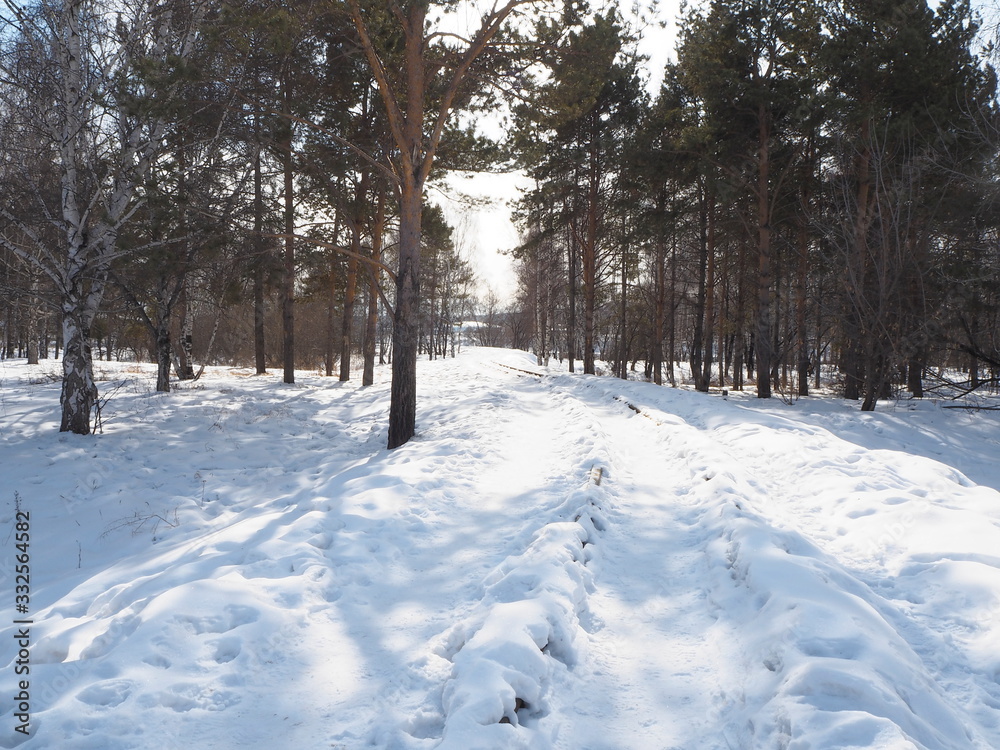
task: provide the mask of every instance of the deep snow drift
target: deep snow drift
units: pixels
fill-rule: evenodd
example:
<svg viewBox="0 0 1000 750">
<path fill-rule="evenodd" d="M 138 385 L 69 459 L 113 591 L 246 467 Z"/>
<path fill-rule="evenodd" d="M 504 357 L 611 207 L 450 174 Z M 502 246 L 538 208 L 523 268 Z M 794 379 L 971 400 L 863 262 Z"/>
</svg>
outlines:
<svg viewBox="0 0 1000 750">
<path fill-rule="evenodd" d="M 523 353 L 473 349 L 452 360 L 419 363 L 418 436 L 398 451 L 385 451 L 387 382 L 366 389 L 303 373 L 295 386 L 221 367 L 167 395 L 153 393 L 150 368 L 103 363 L 104 434 L 85 438 L 57 433 L 58 385 L 18 360 L 0 363 L 0 643 L 0 746 L 33 749 L 393 748 L 623 750 L 766 748 L 1000 748 L 1000 425 L 997 412 L 951 411 L 934 402 L 901 402 L 869 415 L 840 400 L 806 398 L 793 406 L 547 371 Z M 16 612 L 17 511 L 30 515 L 30 607 Z M 20 680 L 29 680 L 29 735 L 18 732 Z M 17 675 L 20 634 L 29 629 L 30 675 Z"/>
</svg>

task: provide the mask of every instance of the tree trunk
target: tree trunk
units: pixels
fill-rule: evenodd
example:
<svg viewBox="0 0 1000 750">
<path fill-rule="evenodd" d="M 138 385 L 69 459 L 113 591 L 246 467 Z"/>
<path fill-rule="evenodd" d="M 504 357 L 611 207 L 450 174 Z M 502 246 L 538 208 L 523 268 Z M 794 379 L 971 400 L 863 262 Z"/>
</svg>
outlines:
<svg viewBox="0 0 1000 750">
<path fill-rule="evenodd" d="M 535 282 L 536 288 L 535 301 L 536 313 L 535 317 L 536 339 L 535 351 L 537 364 L 543 366 L 548 356 L 548 290 L 547 265 L 543 266 L 542 253 L 547 251 L 541 244 L 536 250 L 534 259 L 535 265 Z"/>
<path fill-rule="evenodd" d="M 170 391 L 170 373 L 172 361 L 172 352 L 170 332 L 170 322 L 169 307 L 165 313 L 162 308 L 157 316 L 154 341 L 156 350 L 157 372 L 156 391 L 165 393 Z"/>
<path fill-rule="evenodd" d="M 621 277 L 619 321 L 618 372 L 617 374 L 620 379 L 627 380 L 627 368 L 628 348 L 626 339 L 627 333 L 627 264 L 623 252 L 621 260 Z"/>
<path fill-rule="evenodd" d="M 39 365 L 39 344 L 36 332 L 32 330 L 32 324 L 29 320 L 26 345 L 27 349 L 26 353 L 28 365 Z"/>
<path fill-rule="evenodd" d="M 597 265 L 598 205 L 600 188 L 599 119 L 595 113 L 592 117 L 588 181 L 587 218 L 586 236 L 582 249 L 583 290 L 584 294 L 584 344 L 583 361 L 585 374 L 595 374 L 594 348 Z"/>
<path fill-rule="evenodd" d="M 808 264 L 808 236 L 804 221 L 799 230 L 799 258 L 796 288 L 796 335 L 798 396 L 803 397 L 809 396 L 809 379 L 810 357 L 806 327 L 808 299 L 807 294 Z"/>
<path fill-rule="evenodd" d="M 669 339 L 667 355 L 668 375 L 671 386 L 676 388 L 675 357 L 676 352 L 677 304 L 676 298 L 677 280 L 677 239 L 675 230 L 672 237 L 671 248 L 671 265 L 669 299 L 670 322 L 669 331 Z"/>
<path fill-rule="evenodd" d="M 93 374 L 89 336 L 88 312 L 73 308 L 80 306 L 73 300 L 66 300 L 63 304 L 63 339 L 64 343 L 62 392 L 60 400 L 62 412 L 60 431 L 84 435 L 91 434 L 91 414 L 97 402 L 98 394 Z"/>
<path fill-rule="evenodd" d="M 84 435 L 91 433 L 90 417 L 98 398 L 97 388 L 94 382 L 90 347 L 90 328 L 102 298 L 108 268 L 102 257 L 104 248 L 87 229 L 84 211 L 80 208 L 79 134 L 83 129 L 84 113 L 79 105 L 84 87 L 82 37 L 80 26 L 81 4 L 63 3 L 60 33 L 66 37 L 57 44 L 60 72 L 63 78 L 61 89 L 61 113 L 64 119 L 60 142 L 62 217 L 67 229 L 67 252 L 61 296 L 63 343 L 63 379 L 60 403 L 62 412 L 60 431 Z M 91 277 L 90 290 L 84 290 L 87 277 Z"/>
<path fill-rule="evenodd" d="M 870 206 L 872 186 L 871 165 L 872 160 L 871 125 L 866 118 L 861 125 L 860 148 L 857 158 L 857 170 L 856 215 L 851 246 L 848 250 L 849 272 L 847 278 L 845 322 L 844 326 L 846 341 L 843 357 L 845 381 L 844 397 L 855 401 L 861 396 L 864 360 L 862 338 L 866 333 L 859 305 L 866 295 L 866 282 L 868 263 L 868 232 L 870 220 Z"/>
<path fill-rule="evenodd" d="M 807 143 L 805 162 L 806 166 L 803 182 L 801 201 L 803 213 L 799 222 L 798 248 L 799 252 L 796 286 L 796 336 L 798 395 L 802 397 L 809 397 L 809 381 L 810 355 L 806 328 L 807 320 L 808 296 L 809 248 L 810 242 L 808 227 L 811 201 L 811 184 L 814 168 L 814 153 L 813 138 L 811 133 Z"/>
<path fill-rule="evenodd" d="M 361 252 L 361 243 L 367 192 L 368 174 L 364 171 L 356 189 L 353 221 L 350 222 L 351 240 L 351 250 L 355 255 L 348 257 L 341 334 L 340 368 L 339 380 L 343 382 L 350 380 L 350 371 L 352 350 L 354 313 L 357 293 L 358 259 Z"/>
<path fill-rule="evenodd" d="M 254 347 L 256 375 L 266 375 L 265 319 L 264 288 L 264 268 L 258 263 L 253 270 Z"/>
<path fill-rule="evenodd" d="M 758 176 L 758 276 L 757 295 L 756 356 L 757 398 L 771 398 L 771 382 L 770 378 L 773 356 L 772 337 L 772 292 L 773 276 L 771 246 L 770 207 L 770 121 L 765 106 L 761 104 L 758 110 L 758 137 L 759 141 Z"/>
<path fill-rule="evenodd" d="M 923 355 L 917 354 L 910 358 L 907 367 L 907 383 L 908 389 L 914 398 L 923 398 L 923 392 L 922 379 L 924 367 Z"/>
<path fill-rule="evenodd" d="M 697 291 L 693 316 L 694 328 L 689 360 L 692 378 L 697 391 L 707 391 L 707 387 L 704 383 L 703 354 L 706 294 L 707 286 L 706 280 L 708 259 L 708 219 L 706 187 L 703 183 L 698 187 L 699 242 Z"/>
<path fill-rule="evenodd" d="M 822 374 L 825 346 L 822 339 L 822 333 L 824 329 L 823 306 L 822 302 L 824 295 L 824 291 L 821 278 L 817 283 L 816 302 L 814 310 L 815 322 L 815 348 L 816 358 L 813 376 L 813 385 L 816 390 L 820 389 L 823 383 Z"/>
<path fill-rule="evenodd" d="M 347 270 L 345 282 L 345 292 L 342 318 L 341 323 L 340 360 L 339 380 L 343 382 L 350 380 L 350 371 L 352 351 L 353 325 L 354 312 L 357 294 L 358 259 L 350 256 L 347 261 Z M 352 229 L 352 252 L 359 252 L 361 248 L 360 233 L 355 234 Z"/>
<path fill-rule="evenodd" d="M 735 391 L 743 391 L 745 383 L 744 368 L 746 364 L 745 358 L 747 354 L 747 332 L 745 327 L 748 319 L 747 310 L 747 296 L 749 283 L 747 283 L 749 255 L 748 244 L 749 239 L 745 234 L 740 244 L 736 307 L 737 311 L 734 328 L 733 377 L 732 385 Z"/>
<path fill-rule="evenodd" d="M 193 361 L 193 316 L 191 312 L 187 290 L 188 283 L 186 276 L 181 282 L 181 288 L 178 303 L 180 315 L 180 340 L 178 350 L 179 365 L 177 374 L 180 380 L 188 380 L 194 378 Z"/>
<path fill-rule="evenodd" d="M 577 251 L 576 232 L 571 230 L 568 244 L 568 299 L 567 322 L 567 347 L 568 369 L 570 373 L 575 373 L 576 343 L 576 299 L 577 277 Z"/>
<path fill-rule="evenodd" d="M 708 197 L 707 265 L 705 279 L 706 288 L 705 293 L 705 336 L 702 383 L 703 389 L 706 393 L 711 385 L 714 349 L 715 311 L 715 196 L 712 192 Z"/>
<path fill-rule="evenodd" d="M 39 365 L 39 342 L 38 321 L 40 314 L 37 293 L 37 279 L 32 271 L 31 274 L 25 319 L 26 354 L 28 365 Z"/>
<path fill-rule="evenodd" d="M 283 383 L 294 384 L 295 356 L 294 308 L 295 292 L 295 243 L 293 237 L 295 228 L 294 185 L 293 128 L 289 121 L 287 125 L 287 136 L 281 146 L 284 178 L 284 229 L 285 235 L 284 258 L 284 269 L 282 289 L 283 375 Z M 291 114 L 291 85 L 288 79 L 291 74 L 285 70 L 283 84 L 283 114 Z"/>
<path fill-rule="evenodd" d="M 421 184 L 407 179 L 401 189 L 399 231 L 399 265 L 396 287 L 396 304 L 392 342 L 392 377 L 389 422 L 388 447 L 393 449 L 407 442 L 415 434 L 416 394 L 416 367 L 419 330 L 418 326 L 419 298 L 419 269 L 422 221 L 422 207 Z"/>
<path fill-rule="evenodd" d="M 861 397 L 863 380 L 862 371 L 862 354 L 859 340 L 860 334 L 860 328 L 853 319 L 853 315 L 848 315 L 844 322 L 846 340 L 841 355 L 841 369 L 844 375 L 844 399 L 857 400 Z"/>
<path fill-rule="evenodd" d="M 371 386 L 374 382 L 374 372 L 378 319 L 379 289 L 379 278 L 378 265 L 381 261 L 383 235 L 385 223 L 385 189 L 379 189 L 377 193 L 375 219 L 372 229 L 372 258 L 373 262 L 369 269 L 367 318 L 363 346 L 364 364 L 362 386 Z"/>
<path fill-rule="evenodd" d="M 335 352 L 335 317 L 336 288 L 333 259 L 331 257 L 330 268 L 327 279 L 326 337 L 325 358 L 325 377 L 332 377 L 334 368 Z"/>
<path fill-rule="evenodd" d="M 874 411 L 878 399 L 883 393 L 886 387 L 888 374 L 887 371 L 887 364 L 882 356 L 876 356 L 875 360 L 869 364 L 865 390 L 865 396 L 861 407 L 861 411 Z"/>
<path fill-rule="evenodd" d="M 656 250 L 654 274 L 654 288 L 655 304 L 653 334 L 651 353 L 653 361 L 653 377 L 655 384 L 662 385 L 663 381 L 662 365 L 663 355 L 664 322 L 665 310 L 665 250 L 662 236 L 656 240 Z"/>
<path fill-rule="evenodd" d="M 348 0 L 347 4 L 362 48 L 380 91 L 395 145 L 393 170 L 398 186 L 400 211 L 396 309 L 394 313 L 392 380 L 390 404 L 388 446 L 395 448 L 407 442 L 415 432 L 419 286 L 423 189 L 434 162 L 434 156 L 444 132 L 450 108 L 456 103 L 473 61 L 488 48 L 508 17 L 518 9 L 520 2 L 512 2 L 484 13 L 479 30 L 468 43 L 454 71 L 446 74 L 442 95 L 431 122 L 427 121 L 425 108 L 430 84 L 438 84 L 441 68 L 428 55 L 427 3 L 416 2 L 394 5 L 392 14 L 402 30 L 402 75 L 389 80 L 386 61 L 373 41 L 359 0 Z M 399 51 L 398 36 L 393 45 L 394 53 Z"/>
<path fill-rule="evenodd" d="M 255 151 L 253 180 L 254 188 L 253 206 L 254 214 L 253 257 L 254 342 L 256 375 L 266 375 L 265 313 L 264 302 L 265 266 L 265 245 L 263 237 L 264 219 L 263 184 L 261 161 L 261 150 L 259 146 L 259 120 L 255 118 L 254 124 L 257 147 Z"/>
</svg>

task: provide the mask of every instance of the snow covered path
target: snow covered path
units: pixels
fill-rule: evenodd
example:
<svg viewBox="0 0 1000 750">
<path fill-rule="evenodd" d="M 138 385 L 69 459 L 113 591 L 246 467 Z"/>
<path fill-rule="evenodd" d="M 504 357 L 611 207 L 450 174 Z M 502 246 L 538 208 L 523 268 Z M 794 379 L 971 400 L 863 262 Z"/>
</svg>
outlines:
<svg viewBox="0 0 1000 750">
<path fill-rule="evenodd" d="M 565 691 L 567 699 L 555 740 L 556 747 L 607 750 L 615 748 L 728 748 L 720 720 L 726 705 L 724 686 L 731 683 L 739 648 L 738 636 L 719 616 L 704 587 L 709 565 L 704 552 L 712 534 L 702 522 L 706 509 L 688 496 L 695 475 L 682 456 L 687 437 L 637 415 L 622 400 L 585 392 L 587 403 L 600 422 L 602 438 L 615 449 L 605 479 L 611 499 L 608 528 L 597 546 L 592 566 L 597 582 L 590 600 L 589 664 L 580 670 L 578 684 Z"/>
<path fill-rule="evenodd" d="M 386 385 L 363 389 L 304 374 L 296 387 L 224 372 L 166 397 L 148 392 L 148 374 L 130 374 L 110 406 L 106 434 L 86 440 L 54 433 L 55 385 L 30 381 L 23 365 L 0 369 L 0 456 L 9 490 L 0 507 L 0 525 L 12 526 L 16 501 L 32 513 L 32 721 L 30 737 L 15 732 L 13 708 L 2 706 L 0 744 L 28 748 L 309 748 L 639 750 L 761 748 L 996 749 L 1000 744 L 1000 476 L 995 460 L 1000 426 L 992 413 L 960 416 L 923 403 L 915 412 L 860 415 L 841 403 L 760 404 L 614 380 L 543 373 L 522 353 L 474 349 L 453 360 L 421 363 L 419 435 L 401 450 L 384 451 Z M 0 693 L 17 693 L 12 658 L 0 658 Z M 0 640 L 12 641 L 12 596 L 4 593 Z M 0 551 L 6 566 L 12 553 L 9 539 Z"/>
</svg>

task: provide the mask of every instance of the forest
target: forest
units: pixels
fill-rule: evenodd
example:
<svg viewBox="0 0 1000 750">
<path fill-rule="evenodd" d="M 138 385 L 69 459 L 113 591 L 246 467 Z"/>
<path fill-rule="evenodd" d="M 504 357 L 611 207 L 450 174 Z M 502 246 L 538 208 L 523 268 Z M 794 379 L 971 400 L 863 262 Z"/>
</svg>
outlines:
<svg viewBox="0 0 1000 750">
<path fill-rule="evenodd" d="M 897 393 L 968 392 L 1000 386 L 1000 133 L 990 35 L 967 0 L 791 0 L 714 0 L 681 8 L 677 48 L 654 95 L 637 43 L 657 25 L 610 4 L 575 0 L 217 0 L 3 0 L 0 18 L 0 344 L 4 358 L 62 359 L 61 431 L 92 433 L 102 403 L 92 364 L 102 358 L 157 362 L 159 392 L 217 363 L 281 370 L 291 384 L 299 367 L 371 385 L 376 363 L 392 363 L 388 447 L 406 444 L 416 429 L 416 359 L 452 355 L 463 325 L 473 343 L 531 350 L 540 362 L 559 357 L 575 370 L 697 388 L 754 389 L 758 397 L 794 399 L 827 387 L 868 410 Z M 426 197 L 429 185 L 451 170 L 526 173 L 533 187 L 516 200 L 518 295 L 502 301 L 485 289 L 440 209 Z M 503 126 L 500 141 L 482 134 L 485 119 Z"/>
</svg>

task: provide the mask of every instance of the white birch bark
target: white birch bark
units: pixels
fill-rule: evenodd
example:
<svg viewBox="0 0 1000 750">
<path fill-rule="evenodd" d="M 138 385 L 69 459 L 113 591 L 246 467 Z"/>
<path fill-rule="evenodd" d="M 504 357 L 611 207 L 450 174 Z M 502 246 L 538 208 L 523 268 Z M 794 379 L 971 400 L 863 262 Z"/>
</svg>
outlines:
<svg viewBox="0 0 1000 750">
<path fill-rule="evenodd" d="M 65 243 L 57 248 L 23 218 L 0 208 L 0 213 L 35 244 L 34 253 L 1 236 L 0 242 L 50 277 L 59 292 L 64 342 L 60 430 L 89 435 L 98 398 L 90 351 L 90 331 L 101 304 L 113 264 L 118 257 L 118 234 L 140 206 L 136 193 L 159 152 L 167 124 L 164 118 L 145 119 L 115 105 L 114 81 L 140 53 L 161 61 L 168 55 L 187 57 L 194 47 L 207 3 L 195 3 L 186 29 L 174 30 L 171 4 L 149 0 L 114 5 L 115 14 L 95 0 L 60 0 L 30 16 L 13 0 L 0 0 L 17 24 L 24 48 L 49 63 L 40 81 L 18 76 L 17 66 L 8 60 L 1 71 L 21 100 L 32 104 L 57 157 L 61 205 L 46 218 L 59 227 Z M 116 18 L 116 29 L 93 27 L 103 18 Z"/>
</svg>

